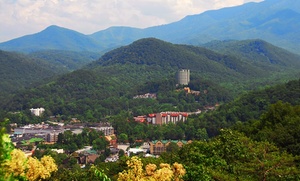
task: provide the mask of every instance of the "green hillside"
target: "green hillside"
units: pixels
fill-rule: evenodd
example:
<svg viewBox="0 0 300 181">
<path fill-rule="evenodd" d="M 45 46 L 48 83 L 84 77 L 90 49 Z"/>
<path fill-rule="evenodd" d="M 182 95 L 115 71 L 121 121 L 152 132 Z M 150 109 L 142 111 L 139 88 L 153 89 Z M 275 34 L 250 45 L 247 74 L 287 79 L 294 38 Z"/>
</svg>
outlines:
<svg viewBox="0 0 300 181">
<path fill-rule="evenodd" d="M 230 50 L 230 46 L 224 48 L 226 51 L 215 52 L 208 49 L 194 46 L 172 44 L 153 38 L 148 39 L 142 39 L 133 43 L 133 44 L 116 49 L 107 53 L 100 58 L 100 60 L 90 65 L 100 70 L 104 66 L 115 65 L 119 64 L 126 65 L 130 64 L 147 66 L 151 67 L 151 72 L 154 78 L 158 75 L 155 71 L 161 72 L 160 68 L 164 69 L 164 74 L 168 73 L 173 74 L 178 70 L 182 68 L 186 68 L 190 69 L 192 73 L 198 75 L 202 78 L 219 84 L 236 93 L 240 91 L 253 89 L 270 84 L 275 80 L 280 82 L 292 79 L 299 76 L 300 56 L 291 53 L 285 50 L 270 44 L 261 40 L 256 40 L 238 41 L 237 43 L 249 50 L 253 50 L 252 54 L 241 49 Z M 117 73 L 126 75 L 126 72 L 114 71 Z M 143 79 L 142 74 L 137 77 Z M 256 50 L 262 49 L 264 52 Z M 266 59 L 271 61 L 264 61 Z M 103 65 L 101 66 L 94 66 L 96 65 Z"/>
<path fill-rule="evenodd" d="M 135 115 L 171 110 L 178 111 L 194 111 L 208 105 L 213 105 L 217 103 L 227 102 L 237 95 L 245 91 L 252 90 L 268 85 L 276 84 L 295 77 L 299 67 L 297 64 L 288 65 L 273 64 L 269 62 L 264 62 L 263 65 L 267 66 L 271 65 L 276 68 L 270 69 L 261 68 L 258 64 L 239 58 L 233 54 L 229 55 L 218 53 L 208 49 L 200 47 L 173 44 L 152 38 L 139 40 L 127 46 L 121 47 L 105 54 L 98 60 L 81 69 L 62 76 L 54 81 L 38 87 L 32 88 L 20 93 L 6 103 L 2 106 L 5 110 L 16 111 L 16 109 L 26 110 L 32 107 L 45 107 L 49 115 L 64 115 L 81 117 L 87 121 L 91 120 L 95 121 L 106 116 L 117 114 L 125 110 L 130 111 Z M 191 82 L 189 86 L 197 91 L 208 92 L 199 96 L 185 95 L 184 91 L 176 91 L 176 86 L 175 73 L 182 68 L 187 68 L 191 70 Z M 146 93 L 148 92 L 157 93 L 157 99 L 153 100 L 143 100 L 133 99 L 133 95 Z M 269 57 L 274 54 L 270 53 Z M 276 71 L 281 68 L 280 72 Z"/>
<path fill-rule="evenodd" d="M 54 66 L 61 67 L 63 67 L 70 71 L 72 71 L 81 68 L 89 63 L 98 59 L 101 55 L 97 53 L 91 52 L 78 52 L 62 50 L 42 50 L 40 51 L 33 52 L 28 54 L 35 58 L 42 59 L 46 61 L 50 64 Z"/>
<path fill-rule="evenodd" d="M 269 68 L 277 68 L 270 65 L 291 66 L 300 66 L 300 56 L 292 53 L 284 49 L 275 46 L 265 41 L 258 39 L 253 40 L 231 41 L 230 40 L 226 41 L 213 41 L 202 46 L 225 54 L 232 54 L 238 57 L 247 61 L 250 61 L 257 64 L 263 66 L 265 62 L 270 64 Z"/>
<path fill-rule="evenodd" d="M 217 110 L 190 120 L 195 130 L 201 128 L 205 128 L 210 136 L 214 136 L 219 134 L 220 129 L 228 128 L 230 127 L 244 133 L 250 137 L 257 141 L 267 141 L 275 143 L 279 148 L 295 155 L 300 155 L 300 147 L 299 143 L 300 139 L 299 135 L 300 125 L 299 127 L 300 115 L 300 79 L 291 81 L 284 84 L 281 84 L 258 91 L 253 91 L 242 95 L 231 102 L 220 106 Z"/>
<path fill-rule="evenodd" d="M 28 56 L 21 54 L 3 51 L 0 50 L 0 64 L 1 68 L 0 73 L 0 100 L 13 93 L 21 89 L 26 88 L 35 85 L 39 82 L 44 81 L 42 80 L 48 78 L 67 72 L 60 68 L 56 68 L 52 65 L 44 61 L 37 59 L 31 58 Z"/>
<path fill-rule="evenodd" d="M 274 104 L 280 101 L 287 103 L 294 106 L 300 105 L 300 79 L 297 80 L 291 81 L 284 84 L 281 84 L 258 91 L 252 91 L 242 95 L 237 98 L 233 101 L 227 104 L 220 106 L 217 111 L 207 114 L 203 117 L 199 118 L 202 122 L 198 122 L 196 127 L 205 127 L 210 135 L 211 136 L 218 134 L 220 128 L 229 127 L 235 125 L 236 123 L 247 122 L 251 120 L 259 119 L 262 114 L 269 109 L 270 104 Z"/>
</svg>

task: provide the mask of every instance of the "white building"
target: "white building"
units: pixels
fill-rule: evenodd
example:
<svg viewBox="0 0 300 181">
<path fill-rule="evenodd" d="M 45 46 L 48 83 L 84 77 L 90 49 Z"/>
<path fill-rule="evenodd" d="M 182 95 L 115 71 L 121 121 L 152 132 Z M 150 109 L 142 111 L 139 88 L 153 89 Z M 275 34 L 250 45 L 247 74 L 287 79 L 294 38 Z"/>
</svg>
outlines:
<svg viewBox="0 0 300 181">
<path fill-rule="evenodd" d="M 177 80 L 179 85 L 188 85 L 190 81 L 190 70 L 188 69 L 181 69 L 183 70 L 179 70 L 177 73 Z"/>
<path fill-rule="evenodd" d="M 44 108 L 31 108 L 30 110 L 32 114 L 34 114 L 36 116 L 41 116 L 42 114 L 45 110 Z"/>
</svg>

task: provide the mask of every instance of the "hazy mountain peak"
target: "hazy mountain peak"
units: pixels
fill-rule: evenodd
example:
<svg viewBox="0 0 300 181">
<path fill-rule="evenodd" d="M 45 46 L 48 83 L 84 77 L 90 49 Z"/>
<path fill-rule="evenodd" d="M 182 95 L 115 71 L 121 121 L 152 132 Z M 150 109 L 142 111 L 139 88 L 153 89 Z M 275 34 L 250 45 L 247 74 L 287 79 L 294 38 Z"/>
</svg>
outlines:
<svg viewBox="0 0 300 181">
<path fill-rule="evenodd" d="M 199 45 L 215 40 L 221 40 L 234 39 L 239 40 L 259 38 L 278 46 L 283 47 L 297 53 L 300 42 L 298 38 L 300 35 L 300 1 L 292 0 L 266 0 L 258 3 L 246 3 L 239 6 L 223 8 L 218 10 L 211 10 L 200 14 L 187 16 L 181 20 L 176 22 L 164 25 L 151 27 L 143 29 L 119 26 L 111 27 L 101 31 L 96 32 L 90 35 L 85 35 L 75 31 L 60 27 L 56 25 L 51 25 L 44 30 L 36 34 L 15 39 L 8 42 L 0 43 L 0 49 L 6 50 L 23 51 L 34 51 L 42 49 L 59 49 L 75 51 L 95 51 L 99 52 L 106 51 L 125 45 L 127 45 L 141 38 L 153 37 L 173 43 Z"/>
</svg>

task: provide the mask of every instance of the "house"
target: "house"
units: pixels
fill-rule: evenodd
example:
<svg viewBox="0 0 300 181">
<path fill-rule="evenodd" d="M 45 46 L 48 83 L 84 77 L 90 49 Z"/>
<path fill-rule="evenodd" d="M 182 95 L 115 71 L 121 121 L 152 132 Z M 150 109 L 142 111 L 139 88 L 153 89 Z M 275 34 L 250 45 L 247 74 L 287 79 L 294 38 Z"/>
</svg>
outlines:
<svg viewBox="0 0 300 181">
<path fill-rule="evenodd" d="M 117 148 L 118 147 L 117 143 L 117 139 L 115 135 L 113 134 L 114 135 L 105 136 L 106 141 L 110 142 L 109 143 L 109 146 L 112 147 Z"/>
<path fill-rule="evenodd" d="M 156 155 L 160 155 L 161 153 L 165 152 L 168 145 L 173 142 L 174 143 L 176 143 L 179 148 L 181 148 L 186 144 L 190 143 L 192 141 L 176 140 L 156 140 L 148 143 L 150 143 L 150 154 Z"/>
</svg>

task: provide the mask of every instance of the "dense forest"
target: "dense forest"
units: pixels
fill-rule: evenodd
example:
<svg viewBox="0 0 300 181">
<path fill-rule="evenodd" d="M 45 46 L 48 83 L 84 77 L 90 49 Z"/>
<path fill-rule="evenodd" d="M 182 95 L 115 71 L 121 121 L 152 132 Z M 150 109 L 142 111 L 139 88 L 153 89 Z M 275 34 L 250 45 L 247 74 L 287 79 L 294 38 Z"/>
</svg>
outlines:
<svg viewBox="0 0 300 181">
<path fill-rule="evenodd" d="M 35 85 L 39 85 L 46 82 L 51 78 L 57 75 L 65 74 L 67 71 L 60 67 L 56 67 L 50 63 L 46 61 L 36 58 L 31 57 L 24 54 L 14 52 L 0 51 L 0 64 L 1 68 L 0 73 L 0 98 L 2 103 L 8 95 L 9 96 L 18 91 L 22 89 L 31 87 Z"/>
<path fill-rule="evenodd" d="M 69 71 L 73 71 L 81 68 L 89 63 L 98 59 L 98 58 L 102 55 L 97 53 L 91 52 L 80 52 L 61 50 L 40 50 L 42 51 L 37 51 L 27 54 L 31 57 L 32 57 L 45 60 L 53 66 L 59 67 L 63 67 Z"/>
</svg>

